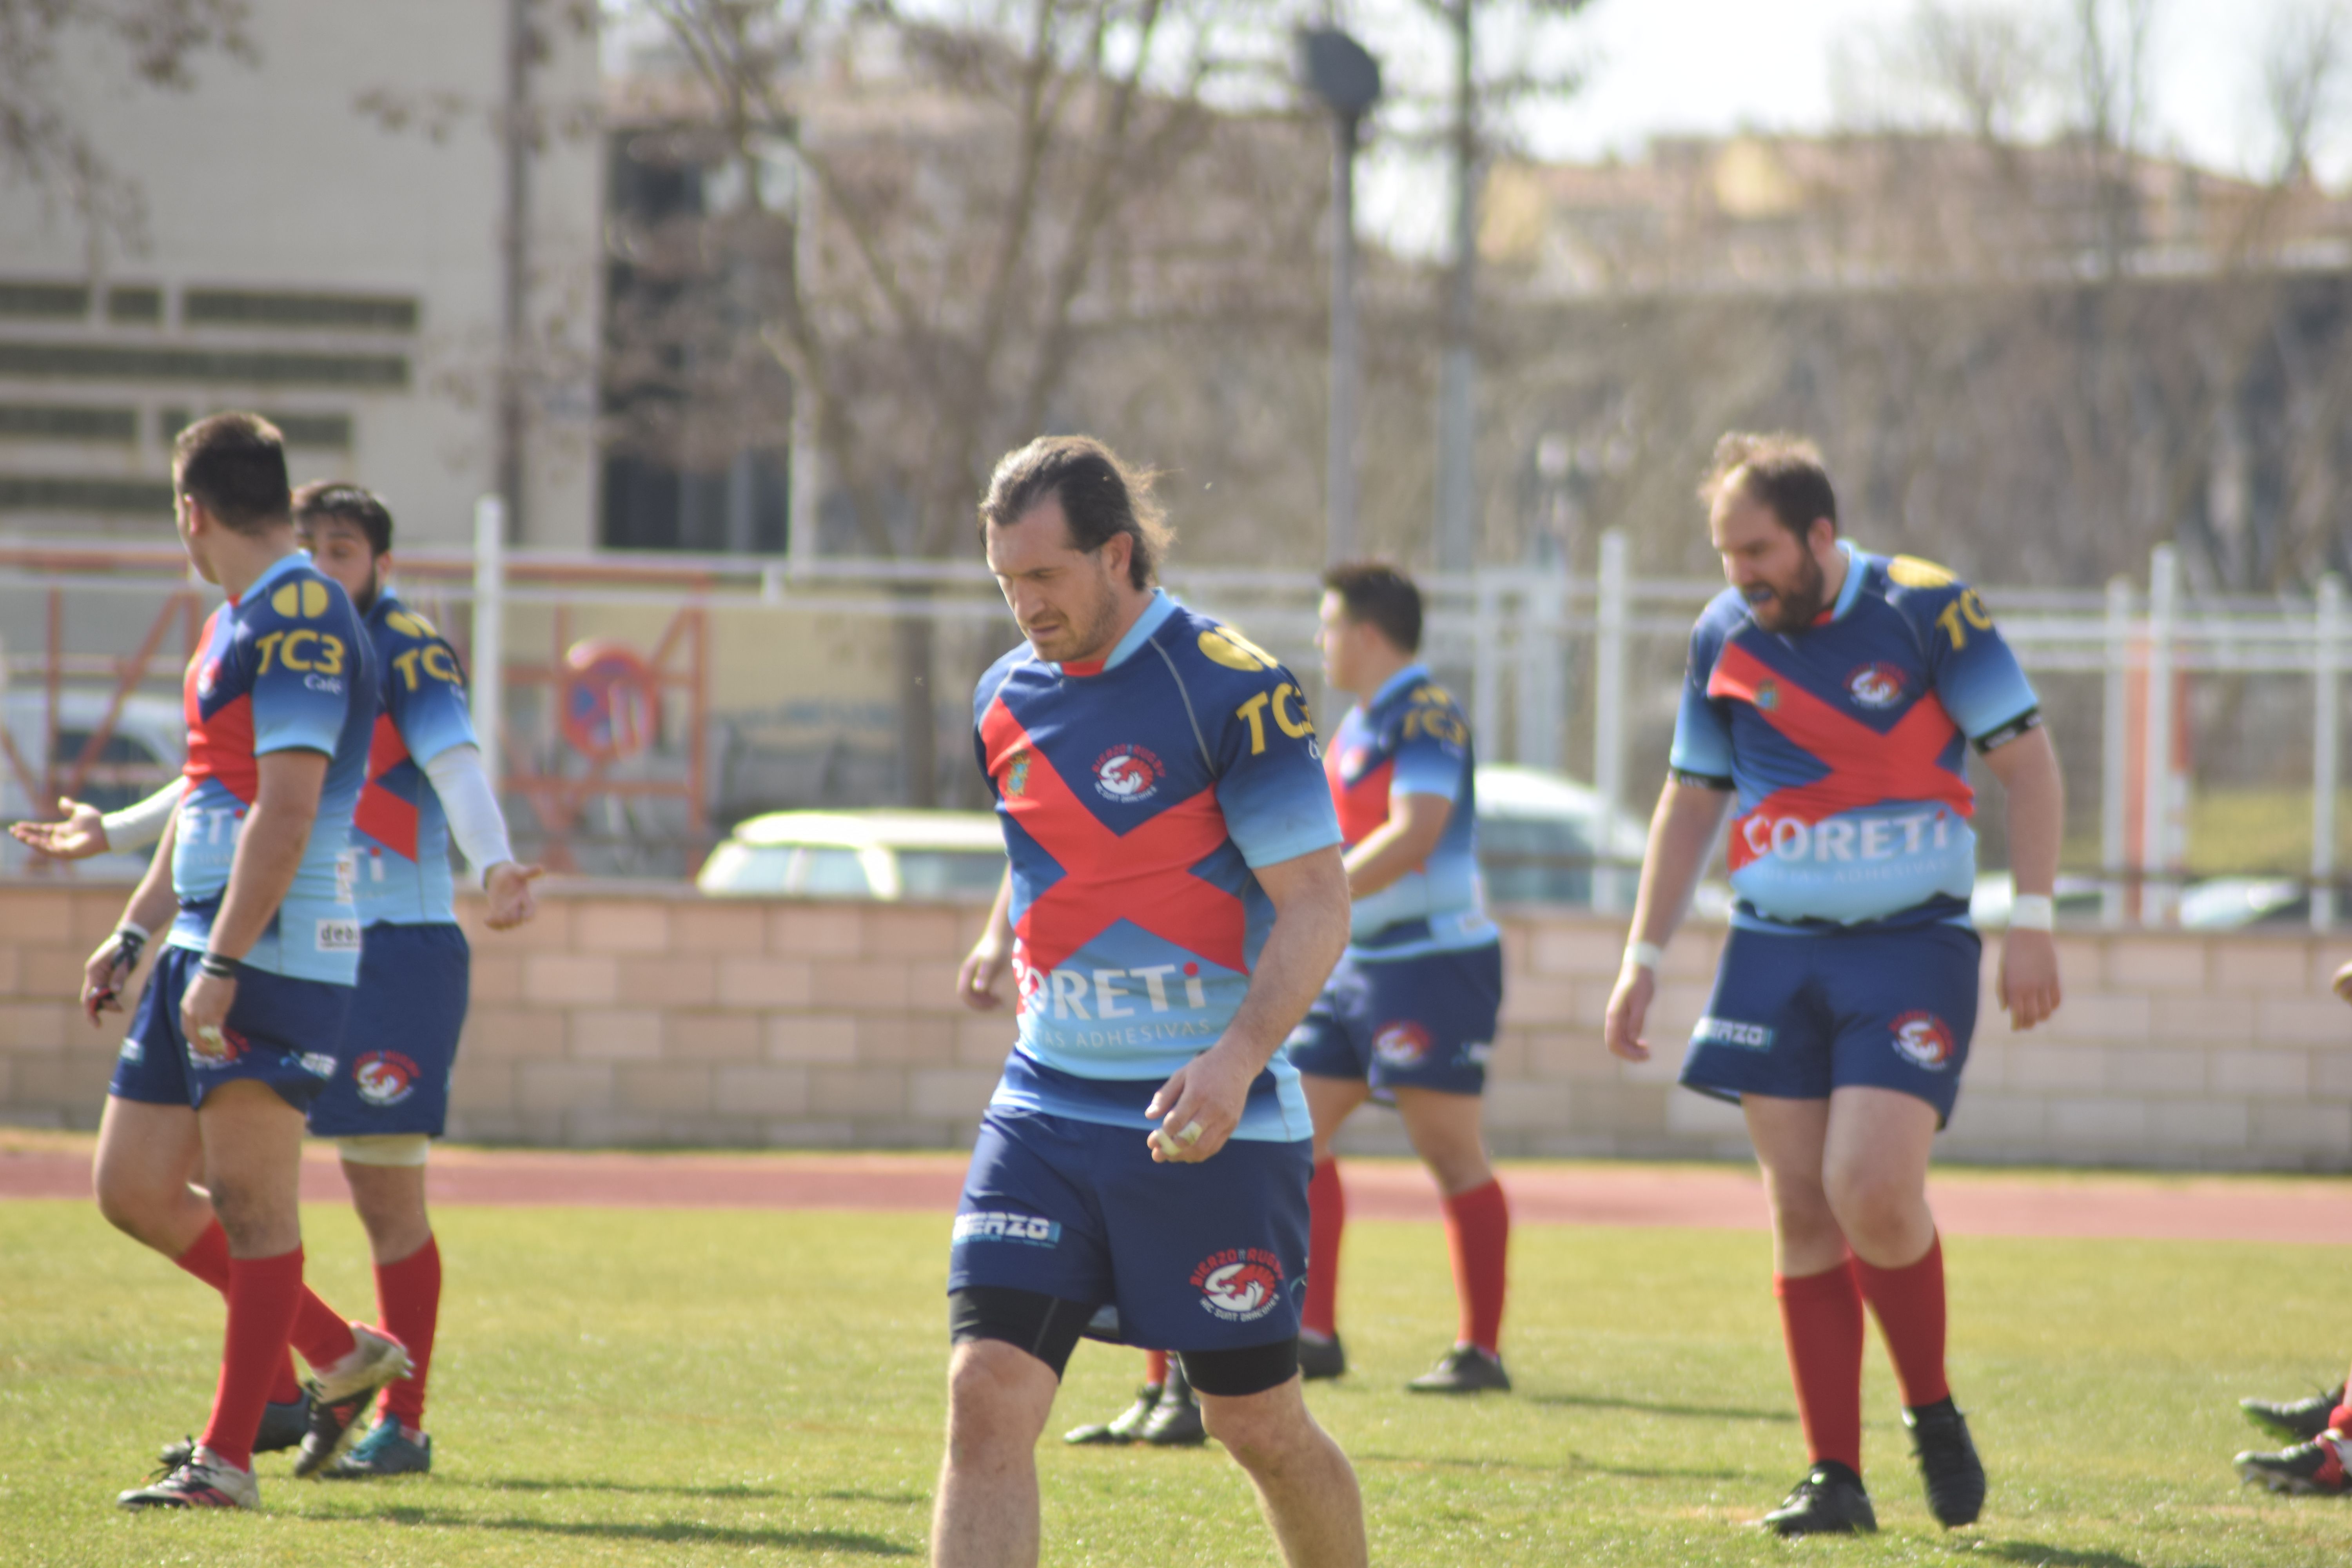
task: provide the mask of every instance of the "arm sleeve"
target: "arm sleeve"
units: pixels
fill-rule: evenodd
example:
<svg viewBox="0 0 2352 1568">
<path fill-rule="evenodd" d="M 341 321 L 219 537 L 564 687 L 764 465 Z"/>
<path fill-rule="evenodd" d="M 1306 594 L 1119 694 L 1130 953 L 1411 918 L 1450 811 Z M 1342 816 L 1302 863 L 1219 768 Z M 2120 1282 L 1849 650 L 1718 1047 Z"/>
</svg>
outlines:
<svg viewBox="0 0 2352 1568">
<path fill-rule="evenodd" d="M 151 795 L 120 811 L 104 814 L 101 819 L 110 848 L 119 853 L 142 848 L 157 842 L 187 788 L 187 780 L 184 775 L 176 777 Z"/>
<path fill-rule="evenodd" d="M 1703 620 L 1692 636 L 1670 756 L 1670 769 L 1679 782 L 1726 791 L 1734 788 L 1731 729 L 1723 707 L 1707 694 L 1707 688 L 1723 639 Z"/>
<path fill-rule="evenodd" d="M 1217 798 L 1231 837 L 1252 868 L 1277 864 L 1342 841 L 1339 826 L 1305 698 L 1286 670 L 1276 667 L 1263 687 L 1221 714 L 1216 731 Z"/>
<path fill-rule="evenodd" d="M 452 747 L 478 745 L 468 710 L 462 671 L 453 650 L 438 637 L 416 640 L 392 657 L 385 685 L 389 700 L 388 710 L 409 756 L 422 767 Z"/>
<path fill-rule="evenodd" d="M 1463 777 L 1467 757 L 1468 729 L 1457 707 L 1449 700 L 1413 703 L 1395 725 L 1390 792 L 1391 799 L 1412 795 L 1436 795 L 1456 803 L 1463 793 Z"/>
<path fill-rule="evenodd" d="M 478 746 L 469 742 L 443 749 L 422 764 L 447 817 L 451 833 L 467 861 L 478 886 L 489 868 L 515 859 L 499 803 L 485 773 Z"/>
<path fill-rule="evenodd" d="M 1933 612 L 1933 620 L 1924 630 L 1936 694 L 1953 721 L 1981 752 L 2033 727 L 2038 715 L 2038 697 L 1987 609 L 1972 590 L 1957 581 L 1922 607 Z"/>
</svg>

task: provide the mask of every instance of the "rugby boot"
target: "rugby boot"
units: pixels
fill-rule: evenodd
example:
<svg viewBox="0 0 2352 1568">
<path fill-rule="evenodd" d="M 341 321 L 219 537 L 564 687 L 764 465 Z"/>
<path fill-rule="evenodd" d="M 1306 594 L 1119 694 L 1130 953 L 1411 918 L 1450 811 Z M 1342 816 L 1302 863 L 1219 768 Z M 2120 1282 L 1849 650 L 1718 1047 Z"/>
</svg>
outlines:
<svg viewBox="0 0 2352 1568">
<path fill-rule="evenodd" d="M 381 1415 L 369 1433 L 323 1473 L 327 1479 L 362 1479 L 392 1475 L 429 1473 L 431 1467 L 432 1438 L 422 1433 L 412 1438 L 399 1420 Z"/>
<path fill-rule="evenodd" d="M 2352 1440 L 2324 1436 L 2275 1453 L 2242 1452 L 2233 1461 L 2242 1483 L 2260 1484 L 2272 1491 L 2291 1494 L 2340 1494 L 2352 1489 L 2352 1481 L 2348 1481 L 2345 1460 L 2352 1449 Z"/>
<path fill-rule="evenodd" d="M 2258 1428 L 2290 1444 L 2308 1443 L 2328 1428 L 2331 1413 L 2345 1402 L 2347 1388 L 2339 1384 L 2336 1388 L 2292 1402 L 2270 1402 L 2251 1398 L 2241 1399 L 2240 1407 L 2250 1422 Z"/>
<path fill-rule="evenodd" d="M 1123 1412 L 1108 1422 L 1081 1426 L 1065 1434 L 1064 1440 L 1067 1444 L 1084 1446 L 1122 1445 L 1140 1440 L 1142 1430 L 1158 1405 L 1164 1386 L 1159 1384 L 1148 1384 L 1139 1388 L 1135 1403 Z"/>
<path fill-rule="evenodd" d="M 1145 1444 L 1160 1447 L 1184 1447 L 1203 1445 L 1207 1436 L 1202 1415 L 1180 1356 L 1171 1356 L 1166 1384 L 1139 1435 Z"/>
<path fill-rule="evenodd" d="M 1905 1409 L 1903 1416 L 1923 1479 L 1930 1511 L 1948 1530 L 1973 1523 L 1979 1515 L 1987 1489 L 1986 1476 L 1963 1415 L 1949 1396 L 1933 1405 Z"/>
<path fill-rule="evenodd" d="M 1411 1392 L 1459 1394 L 1489 1392 L 1509 1393 L 1512 1384 L 1500 1359 L 1469 1344 L 1458 1344 L 1446 1353 L 1430 1372 L 1409 1381 L 1405 1387 Z"/>
<path fill-rule="evenodd" d="M 379 1391 L 388 1383 L 409 1374 L 412 1363 L 404 1346 L 396 1339 L 367 1325 L 352 1324 L 356 1348 L 331 1368 L 314 1373 L 307 1387 L 310 1402 L 310 1418 L 292 1470 L 297 1478 L 314 1477 L 339 1458 L 357 1435 L 357 1423 Z"/>
<path fill-rule="evenodd" d="M 250 1470 L 228 1466 L 202 1445 L 194 1445 L 188 1458 L 146 1487 L 119 1493 L 117 1505 L 127 1510 L 217 1508 L 257 1509 L 260 1500 L 257 1481 Z"/>
<path fill-rule="evenodd" d="M 267 1404 L 253 1446 L 254 1455 L 279 1451 L 299 1446 L 309 1427 L 310 1401 L 306 1395 L 289 1402 Z M 164 1474 L 189 1462 L 197 1445 L 192 1436 L 166 1445 L 159 1451 L 158 1461 Z"/>
<path fill-rule="evenodd" d="M 1779 1508 L 1768 1514 L 1759 1522 L 1782 1537 L 1822 1533 L 1874 1533 L 1877 1529 L 1874 1511 L 1858 1474 L 1839 1462 L 1826 1461 L 1815 1464 Z"/>
<path fill-rule="evenodd" d="M 1347 1369 L 1347 1360 L 1341 1342 L 1337 1336 L 1323 1339 L 1302 1332 L 1298 1339 L 1297 1351 L 1299 1373 L 1304 1381 L 1335 1379 L 1344 1374 Z"/>
</svg>

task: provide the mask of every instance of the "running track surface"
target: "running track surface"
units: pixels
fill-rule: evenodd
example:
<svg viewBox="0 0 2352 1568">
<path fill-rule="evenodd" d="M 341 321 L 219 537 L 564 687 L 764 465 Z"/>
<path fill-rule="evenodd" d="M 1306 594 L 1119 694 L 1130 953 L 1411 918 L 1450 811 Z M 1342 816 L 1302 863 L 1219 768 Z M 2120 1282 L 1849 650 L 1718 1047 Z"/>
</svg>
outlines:
<svg viewBox="0 0 2352 1568">
<path fill-rule="evenodd" d="M 959 1154 L 663 1155 L 438 1148 L 428 1169 L 428 1196 L 437 1205 L 951 1212 L 966 1161 Z M 1931 1178 L 1931 1194 L 1943 1231 L 1963 1236 L 2221 1240 L 2352 1245 L 2352 1182 L 2325 1178 L 2143 1178 L 2116 1175 L 2012 1176 L 1970 1172 Z M 1502 1173 L 1515 1219 L 1522 1224 L 1764 1228 L 1768 1218 L 1761 1186 L 1753 1168 L 1594 1164 L 1506 1165 Z M 91 1141 L 35 1133 L 20 1140 L 0 1136 L 0 1199 L 89 1197 Z M 1417 1164 L 1401 1161 L 1343 1161 L 1350 1217 L 1434 1221 L 1442 1215 L 1431 1180 Z M 341 1203 L 348 1195 L 331 1150 L 313 1146 L 302 1169 L 305 1199 Z"/>
</svg>

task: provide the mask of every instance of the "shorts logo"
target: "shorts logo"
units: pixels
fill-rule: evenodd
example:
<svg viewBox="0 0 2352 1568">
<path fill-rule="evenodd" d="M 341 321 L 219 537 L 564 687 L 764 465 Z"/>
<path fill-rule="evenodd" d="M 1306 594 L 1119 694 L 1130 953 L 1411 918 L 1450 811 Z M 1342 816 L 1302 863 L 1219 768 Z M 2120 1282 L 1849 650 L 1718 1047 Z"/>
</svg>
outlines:
<svg viewBox="0 0 2352 1568">
<path fill-rule="evenodd" d="M 1098 757 L 1094 766 L 1097 791 L 1108 799 L 1123 804 L 1140 803 L 1155 795 L 1160 783 L 1166 775 L 1165 766 L 1154 753 L 1142 746 L 1124 745 L 1114 747 Z"/>
<path fill-rule="evenodd" d="M 329 918 L 318 921 L 316 927 L 316 949 L 322 952 L 359 952 L 362 948 L 361 928 L 355 920 Z"/>
<path fill-rule="evenodd" d="M 1456 1065 L 1465 1067 L 1486 1068 L 1491 1059 L 1493 1047 L 1491 1042 L 1470 1042 L 1464 1045 L 1458 1053 Z"/>
<path fill-rule="evenodd" d="M 136 1064 L 143 1062 L 144 1054 L 142 1042 L 135 1038 L 125 1038 L 119 1052 L 119 1059 L 126 1063 Z"/>
<path fill-rule="evenodd" d="M 1884 662 L 1877 662 L 1857 668 L 1847 677 L 1846 689 L 1854 702 L 1866 709 L 1882 710 L 1892 707 L 1903 698 L 1906 683 L 1904 673 L 1898 667 Z"/>
<path fill-rule="evenodd" d="M 354 1079 L 359 1098 L 373 1107 L 388 1107 L 401 1103 L 412 1096 L 420 1072 L 414 1061 L 399 1052 L 373 1052 L 361 1056 L 354 1065 Z M 332 1059 L 328 1058 L 330 1076 L 332 1071 Z"/>
<path fill-rule="evenodd" d="M 299 1059 L 301 1066 L 314 1076 L 325 1079 L 331 1079 L 334 1075 L 338 1065 L 337 1058 L 326 1053 L 311 1052 L 302 1054 Z"/>
<path fill-rule="evenodd" d="M 1695 1026 L 1692 1037 L 1695 1043 L 1711 1043 L 1754 1050 L 1770 1049 L 1776 1036 L 1775 1028 L 1767 1026 L 1706 1016 Z"/>
<path fill-rule="evenodd" d="M 1284 1270 L 1277 1258 L 1260 1247 L 1220 1251 L 1202 1260 L 1191 1273 L 1191 1283 L 1202 1293 L 1202 1307 L 1213 1317 L 1228 1322 L 1252 1321 L 1268 1315 L 1283 1299 Z"/>
<path fill-rule="evenodd" d="M 196 1066 L 209 1068 L 225 1067 L 236 1061 L 246 1052 L 248 1043 L 247 1038 L 233 1029 L 223 1027 L 218 1030 L 217 1038 L 203 1036 L 187 1036 L 187 1053 Z"/>
<path fill-rule="evenodd" d="M 982 1211 L 960 1214 L 955 1217 L 951 1246 L 976 1241 L 1006 1241 L 1033 1247 L 1052 1247 L 1057 1245 L 1063 1228 L 1059 1223 L 1040 1216 L 1015 1213 Z"/>
<path fill-rule="evenodd" d="M 1943 1071 L 1956 1056 L 1957 1048 L 1950 1031 L 1940 1018 L 1926 1011 L 1913 1011 L 1900 1016 L 1894 1021 L 1892 1041 L 1896 1051 L 1918 1067 L 1930 1071 Z"/>
<path fill-rule="evenodd" d="M 1408 1068 L 1421 1065 L 1427 1058 L 1432 1043 L 1427 1031 L 1415 1022 L 1401 1021 L 1385 1025 L 1376 1033 L 1373 1043 L 1373 1055 L 1381 1063 L 1392 1068 Z"/>
</svg>

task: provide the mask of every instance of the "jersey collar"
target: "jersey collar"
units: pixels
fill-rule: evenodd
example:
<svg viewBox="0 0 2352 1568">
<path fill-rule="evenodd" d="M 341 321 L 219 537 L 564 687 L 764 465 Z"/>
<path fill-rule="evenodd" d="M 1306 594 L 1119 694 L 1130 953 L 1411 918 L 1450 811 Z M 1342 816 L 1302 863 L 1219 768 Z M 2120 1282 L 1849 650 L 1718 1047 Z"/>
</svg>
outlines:
<svg viewBox="0 0 2352 1568">
<path fill-rule="evenodd" d="M 1832 623 L 1844 618 L 1861 595 L 1868 563 L 1866 558 L 1847 540 L 1841 538 L 1836 542 L 1838 549 L 1846 556 L 1847 569 L 1839 596 L 1826 619 Z"/>
<path fill-rule="evenodd" d="M 228 595 L 228 601 L 232 606 L 241 605 L 244 599 L 261 593 L 274 580 L 290 571 L 311 565 L 311 559 L 306 551 L 295 550 L 279 558 L 264 570 L 249 585 L 243 595 Z"/>
<path fill-rule="evenodd" d="M 1076 661 L 1054 667 L 1056 673 L 1083 677 L 1098 675 L 1118 667 L 1135 653 L 1179 608 L 1178 603 L 1162 588 L 1154 588 L 1150 602 L 1107 658 L 1099 661 Z"/>
<path fill-rule="evenodd" d="M 1412 687 L 1430 679 L 1430 672 L 1426 665 L 1417 660 L 1402 668 L 1379 688 L 1363 704 L 1367 711 L 1376 710 Z"/>
</svg>

